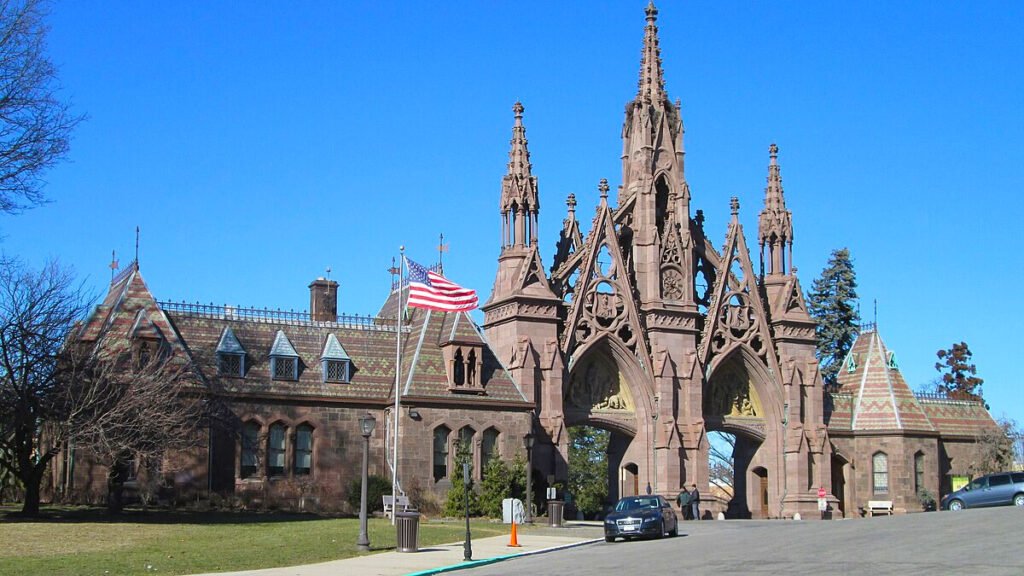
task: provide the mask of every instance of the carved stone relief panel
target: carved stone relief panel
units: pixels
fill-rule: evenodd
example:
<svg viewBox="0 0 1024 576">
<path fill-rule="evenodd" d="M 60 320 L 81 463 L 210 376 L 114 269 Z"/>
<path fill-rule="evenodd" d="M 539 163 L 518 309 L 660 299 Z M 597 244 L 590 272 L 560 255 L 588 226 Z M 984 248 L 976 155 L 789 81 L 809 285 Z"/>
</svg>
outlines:
<svg viewBox="0 0 1024 576">
<path fill-rule="evenodd" d="M 635 405 L 628 388 L 614 362 L 600 354 L 593 354 L 576 367 L 565 389 L 564 402 L 567 408 L 589 411 L 614 411 L 633 412 Z"/>
</svg>

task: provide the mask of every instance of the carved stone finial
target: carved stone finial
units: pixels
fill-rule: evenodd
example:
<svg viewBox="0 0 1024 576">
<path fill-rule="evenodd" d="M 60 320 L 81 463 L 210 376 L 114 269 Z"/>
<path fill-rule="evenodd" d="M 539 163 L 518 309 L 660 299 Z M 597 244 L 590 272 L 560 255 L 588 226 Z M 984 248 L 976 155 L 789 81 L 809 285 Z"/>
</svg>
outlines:
<svg viewBox="0 0 1024 576">
<path fill-rule="evenodd" d="M 730 198 L 730 210 L 732 216 L 737 216 L 739 211 L 739 202 L 738 198 L 734 196 Z"/>
<path fill-rule="evenodd" d="M 657 20 L 658 10 L 654 4 L 653 0 L 651 0 L 645 10 L 647 16 L 647 20 L 652 23 Z"/>
<path fill-rule="evenodd" d="M 772 143 L 769 148 L 771 163 L 774 164 L 776 163 L 778 154 L 778 146 L 774 143 Z"/>
<path fill-rule="evenodd" d="M 574 193 L 570 193 L 567 198 L 566 202 L 568 209 L 569 213 L 574 213 L 577 203 Z"/>
<path fill-rule="evenodd" d="M 609 186 L 606 178 L 601 178 L 598 188 L 600 192 L 600 195 L 602 199 L 606 200 L 608 196 Z"/>
<path fill-rule="evenodd" d="M 519 100 L 513 105 L 513 110 L 516 118 L 521 118 L 523 113 L 525 109 Z"/>
</svg>

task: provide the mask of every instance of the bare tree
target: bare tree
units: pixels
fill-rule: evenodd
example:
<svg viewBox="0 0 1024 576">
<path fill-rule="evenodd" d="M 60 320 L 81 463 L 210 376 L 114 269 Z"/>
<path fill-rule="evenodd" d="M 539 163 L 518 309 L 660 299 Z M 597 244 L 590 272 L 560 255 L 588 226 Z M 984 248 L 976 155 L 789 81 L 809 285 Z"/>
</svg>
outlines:
<svg viewBox="0 0 1024 576">
<path fill-rule="evenodd" d="M 162 342 L 127 342 L 122 340 L 94 345 L 70 341 L 63 356 L 67 359 L 60 369 L 60 392 L 64 405 L 61 410 L 76 449 L 108 469 L 108 510 L 114 513 L 121 512 L 125 481 L 142 469 L 142 480 L 152 483 L 160 481 L 154 476 L 174 471 L 167 455 L 200 446 L 207 421 L 208 399 L 191 361 Z"/>
<path fill-rule="evenodd" d="M 972 476 L 978 476 L 1003 471 L 1010 470 L 1014 462 L 1014 440 L 1019 434 L 1016 422 L 1009 419 L 999 419 L 997 427 L 985 428 L 977 435 L 975 449 L 972 453 L 972 460 L 968 467 Z"/>
<path fill-rule="evenodd" d="M 111 469 L 110 489 L 115 511 L 118 507 L 124 466 L 132 458 L 155 460 L 170 450 L 193 445 L 202 436 L 199 432 L 208 403 L 196 379 L 192 362 L 181 352 L 159 342 L 102 341 L 98 344 L 82 342 L 75 326 L 89 308 L 89 302 L 69 271 L 52 262 L 36 273 L 15 262 L 1 262 L 0 267 L 0 467 L 15 475 L 25 492 L 22 514 L 33 515 L 39 512 L 41 482 L 51 460 L 74 438 L 74 446 Z"/>
<path fill-rule="evenodd" d="M 67 155 L 71 132 L 85 117 L 71 113 L 68 104 L 58 98 L 59 86 L 55 67 L 46 55 L 45 0 L 0 0 L 0 212 L 12 213 L 44 203 L 42 173 Z"/>
<path fill-rule="evenodd" d="M 734 457 L 736 441 L 735 435 L 729 433 L 711 432 L 709 455 L 709 479 L 711 484 L 719 488 L 731 497 L 735 494 L 735 464 Z"/>
</svg>

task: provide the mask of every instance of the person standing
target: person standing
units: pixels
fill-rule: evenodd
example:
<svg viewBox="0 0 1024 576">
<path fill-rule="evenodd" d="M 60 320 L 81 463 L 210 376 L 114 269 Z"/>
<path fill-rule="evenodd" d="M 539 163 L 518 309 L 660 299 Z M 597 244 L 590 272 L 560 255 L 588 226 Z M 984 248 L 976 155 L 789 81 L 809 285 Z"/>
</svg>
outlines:
<svg viewBox="0 0 1024 576">
<path fill-rule="evenodd" d="M 699 512 L 700 495 L 696 484 L 692 484 L 692 489 L 690 493 L 691 514 L 693 519 L 700 520 L 700 510 Z"/>
<path fill-rule="evenodd" d="M 677 497 L 677 501 L 684 521 L 690 519 L 691 511 L 691 494 L 684 485 L 682 490 Z"/>
</svg>

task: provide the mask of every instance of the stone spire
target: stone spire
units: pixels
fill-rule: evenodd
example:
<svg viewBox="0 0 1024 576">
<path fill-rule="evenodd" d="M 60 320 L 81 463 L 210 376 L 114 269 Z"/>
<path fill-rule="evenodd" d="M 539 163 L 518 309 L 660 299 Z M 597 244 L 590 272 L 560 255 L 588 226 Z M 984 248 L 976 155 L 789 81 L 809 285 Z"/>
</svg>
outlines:
<svg viewBox="0 0 1024 576">
<path fill-rule="evenodd" d="M 787 274 L 787 270 L 791 267 L 793 233 L 791 212 L 786 209 L 779 165 L 777 164 L 778 148 L 773 142 L 770 146 L 770 161 L 765 192 L 764 207 L 759 216 L 759 243 L 761 250 L 761 274 L 765 274 L 765 258 L 767 250 L 768 275 Z"/>
<path fill-rule="evenodd" d="M 647 23 L 645 30 L 637 100 L 647 103 L 660 103 L 668 99 L 664 89 L 664 81 L 661 63 L 658 34 L 658 29 L 656 23 L 658 11 L 652 0 L 645 10 Z"/>
<path fill-rule="evenodd" d="M 539 202 L 536 177 L 532 175 L 525 128 L 522 121 L 524 108 L 518 100 L 513 107 L 515 117 L 510 145 L 508 172 L 504 177 L 502 183 L 501 210 L 503 222 L 503 239 L 502 250 L 514 247 L 523 248 L 537 243 L 537 225 L 539 209 Z"/>
</svg>

